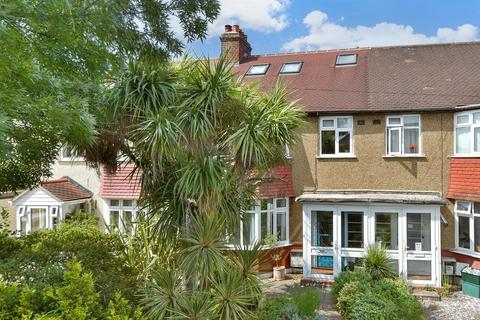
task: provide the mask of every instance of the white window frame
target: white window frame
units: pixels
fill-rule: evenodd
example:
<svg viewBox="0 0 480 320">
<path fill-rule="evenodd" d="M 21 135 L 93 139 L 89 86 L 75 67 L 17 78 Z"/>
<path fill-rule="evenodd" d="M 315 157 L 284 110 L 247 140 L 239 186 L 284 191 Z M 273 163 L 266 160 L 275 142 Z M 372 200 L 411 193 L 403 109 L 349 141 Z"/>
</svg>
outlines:
<svg viewBox="0 0 480 320">
<path fill-rule="evenodd" d="M 258 64 L 254 64 L 250 65 L 250 66 L 245 74 L 247 76 L 257 76 L 264 75 L 267 73 L 270 66 L 270 63 L 260 63 Z M 251 70 L 255 67 L 261 67 L 259 66 L 263 66 L 265 67 L 265 71 L 262 73 L 252 73 Z"/>
<path fill-rule="evenodd" d="M 352 116 L 330 116 L 326 117 L 319 117 L 319 132 L 320 130 L 319 139 L 319 152 L 321 158 L 350 157 L 354 157 L 354 125 Z M 322 131 L 335 131 L 335 154 L 324 154 L 322 151 Z M 350 152 L 346 153 L 339 152 L 339 134 L 340 130 L 341 132 L 348 131 L 350 134 Z M 338 128 L 338 119 L 342 118 L 347 118 L 350 120 L 351 126 L 350 128 Z M 334 122 L 333 127 L 323 127 L 323 120 L 333 120 Z"/>
<path fill-rule="evenodd" d="M 422 131 L 421 114 L 405 114 L 403 115 L 390 115 L 386 116 L 385 135 L 385 152 L 386 156 L 418 157 L 422 155 Z M 417 152 L 415 153 L 406 153 L 404 149 L 404 129 L 418 129 L 419 132 Z M 399 131 L 399 151 L 395 152 L 391 151 L 390 134 L 393 131 Z M 404 122 L 404 117 L 408 117 L 411 116 L 416 116 L 419 118 L 419 122 L 418 126 L 405 127 Z M 400 124 L 390 124 L 389 120 L 393 118 L 400 118 Z"/>
<path fill-rule="evenodd" d="M 107 224 L 111 231 L 118 231 L 121 235 L 126 233 L 125 227 L 125 223 L 122 222 L 126 220 L 124 216 L 126 210 L 132 212 L 132 224 L 136 219 L 138 209 L 137 208 L 137 204 L 135 199 L 115 198 L 110 198 L 105 200 L 107 206 L 106 215 L 106 219 Z M 111 219 L 111 211 L 118 211 L 120 220 L 118 226 L 118 230 L 111 229 L 113 226 Z M 132 201 L 132 206 L 126 206 L 122 203 L 126 200 L 127 201 Z M 111 206 L 111 200 L 120 202 L 118 206 Z M 136 226 L 133 224 L 133 232 Z"/>
<path fill-rule="evenodd" d="M 474 201 L 469 201 L 457 199 L 455 202 L 454 210 L 455 214 L 455 247 L 457 251 L 464 252 L 471 255 L 480 257 L 480 252 L 475 251 L 475 218 L 480 218 L 480 212 L 474 212 Z M 464 217 L 469 218 L 469 248 L 464 248 L 459 246 L 459 217 Z M 458 208 L 458 202 L 463 202 L 468 203 L 468 211 L 460 211 Z"/>
<path fill-rule="evenodd" d="M 289 235 L 289 200 L 288 196 L 283 198 L 271 198 L 259 200 L 256 200 L 252 210 L 246 210 L 246 212 L 254 214 L 254 219 L 255 223 L 254 227 L 255 231 L 255 237 L 252 242 L 258 242 L 262 240 L 261 233 L 261 219 L 262 213 L 267 213 L 267 234 L 271 234 L 270 230 L 277 230 L 277 214 L 281 213 L 285 213 L 285 222 L 286 224 L 285 229 L 286 235 L 286 239 L 278 242 L 278 246 L 282 246 L 290 244 Z M 240 228 L 239 243 L 241 248 L 248 248 L 248 246 L 244 245 L 243 232 L 243 221 L 240 221 Z M 261 200 L 272 200 L 272 202 L 267 205 L 267 209 L 263 210 L 261 208 Z M 287 206 L 283 207 L 277 207 L 277 200 L 285 200 Z"/>
<path fill-rule="evenodd" d="M 68 148 L 64 146 L 60 148 L 60 161 L 71 162 L 81 162 L 85 161 L 85 158 L 81 156 L 64 156 L 64 149 Z"/>
<path fill-rule="evenodd" d="M 454 115 L 454 156 L 471 156 L 480 157 L 480 150 L 475 152 L 474 150 L 475 144 L 475 139 L 474 132 L 475 128 L 480 128 L 480 124 L 474 124 L 474 113 L 480 113 L 479 109 L 475 110 L 467 111 L 456 113 Z M 470 140 L 469 147 L 469 152 L 461 153 L 457 152 L 457 128 L 469 128 L 469 136 Z M 462 124 L 457 124 L 458 117 L 464 116 L 467 115 L 469 119 L 468 123 Z"/>
</svg>

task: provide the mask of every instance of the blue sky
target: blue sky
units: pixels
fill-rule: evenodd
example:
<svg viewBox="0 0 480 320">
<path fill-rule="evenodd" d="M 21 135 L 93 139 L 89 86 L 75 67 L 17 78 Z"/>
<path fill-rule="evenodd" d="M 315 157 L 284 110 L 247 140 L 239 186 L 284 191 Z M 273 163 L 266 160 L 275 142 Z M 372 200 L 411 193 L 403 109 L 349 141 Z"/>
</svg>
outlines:
<svg viewBox="0 0 480 320">
<path fill-rule="evenodd" d="M 219 19 L 209 27 L 209 36 L 203 43 L 199 42 L 187 44 L 188 50 L 194 54 L 215 57 L 219 55 L 219 36 L 222 32 L 225 24 L 238 24 L 248 36 L 253 49 L 253 54 L 273 53 L 341 48 L 405 44 L 469 41 L 480 40 L 480 0 L 360 0 L 220 0 L 222 9 Z"/>
</svg>

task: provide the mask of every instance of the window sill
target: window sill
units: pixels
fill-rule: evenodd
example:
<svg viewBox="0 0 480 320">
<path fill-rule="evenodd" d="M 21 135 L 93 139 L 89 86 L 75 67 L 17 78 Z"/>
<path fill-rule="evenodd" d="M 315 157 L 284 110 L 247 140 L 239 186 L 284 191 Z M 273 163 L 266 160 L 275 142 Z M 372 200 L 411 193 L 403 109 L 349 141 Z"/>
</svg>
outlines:
<svg viewBox="0 0 480 320">
<path fill-rule="evenodd" d="M 318 159 L 356 159 L 356 156 L 354 155 L 319 155 L 315 157 Z"/>
<path fill-rule="evenodd" d="M 252 248 L 252 245 L 243 246 L 239 245 L 236 245 L 228 244 L 224 247 L 228 250 L 235 250 L 238 248 L 240 248 L 242 250 L 248 250 Z M 267 250 L 277 248 L 281 248 L 286 247 L 294 245 L 293 244 L 289 242 L 282 242 L 273 248 L 269 248 L 268 246 L 263 245 L 261 246 L 261 250 Z"/>
<path fill-rule="evenodd" d="M 454 154 L 447 156 L 450 158 L 480 158 L 480 154 Z"/>
<path fill-rule="evenodd" d="M 451 249 L 448 251 L 455 253 L 464 255 L 476 258 L 480 258 L 480 253 L 476 252 L 475 251 L 461 248 L 453 248 L 455 249 Z"/>
<path fill-rule="evenodd" d="M 427 157 L 423 154 L 411 155 L 404 154 L 401 154 L 397 155 L 383 155 L 383 158 L 425 158 Z"/>
</svg>

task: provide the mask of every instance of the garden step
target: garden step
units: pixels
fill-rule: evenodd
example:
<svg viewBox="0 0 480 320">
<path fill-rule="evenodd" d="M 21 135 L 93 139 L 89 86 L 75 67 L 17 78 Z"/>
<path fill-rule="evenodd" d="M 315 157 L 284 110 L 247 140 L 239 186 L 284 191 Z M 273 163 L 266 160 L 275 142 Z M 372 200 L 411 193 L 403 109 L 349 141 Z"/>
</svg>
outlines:
<svg viewBox="0 0 480 320">
<path fill-rule="evenodd" d="M 419 290 L 412 293 L 421 301 L 429 300 L 432 301 L 440 301 L 441 299 L 441 298 L 440 294 L 436 291 L 429 291 L 423 290 Z"/>
</svg>

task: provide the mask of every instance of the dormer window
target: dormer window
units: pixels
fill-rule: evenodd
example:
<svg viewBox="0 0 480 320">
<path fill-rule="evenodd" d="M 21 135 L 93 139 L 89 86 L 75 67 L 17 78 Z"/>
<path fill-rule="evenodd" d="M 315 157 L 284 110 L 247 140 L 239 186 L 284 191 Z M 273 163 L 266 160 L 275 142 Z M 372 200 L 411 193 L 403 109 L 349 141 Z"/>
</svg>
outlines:
<svg viewBox="0 0 480 320">
<path fill-rule="evenodd" d="M 271 64 L 254 64 L 256 65 L 251 65 L 246 74 L 247 75 L 264 75 L 267 71 L 270 65 Z"/>
<path fill-rule="evenodd" d="M 280 74 L 286 74 L 299 73 L 301 69 L 303 63 L 301 62 L 290 62 L 288 63 L 284 63 L 280 71 Z"/>
<path fill-rule="evenodd" d="M 340 54 L 342 55 L 337 55 L 336 60 L 336 66 L 353 65 L 357 64 L 357 54 Z"/>
</svg>

